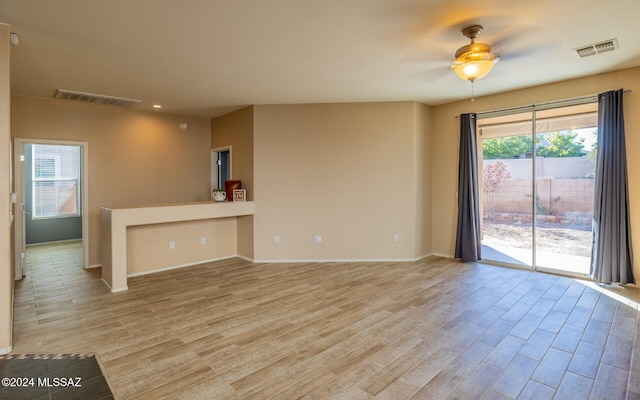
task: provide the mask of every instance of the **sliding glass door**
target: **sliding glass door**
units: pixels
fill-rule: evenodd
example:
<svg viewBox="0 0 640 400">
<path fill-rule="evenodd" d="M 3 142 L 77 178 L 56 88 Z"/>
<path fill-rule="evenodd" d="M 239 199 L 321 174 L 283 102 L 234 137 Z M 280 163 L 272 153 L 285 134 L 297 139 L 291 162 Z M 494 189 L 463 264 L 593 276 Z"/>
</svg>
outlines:
<svg viewBox="0 0 640 400">
<path fill-rule="evenodd" d="M 482 259 L 496 263 L 580 275 L 588 274 L 591 250 L 591 227 L 593 212 L 593 188 L 595 168 L 597 104 L 591 104 L 536 111 L 482 119 L 478 121 L 482 209 Z"/>
<path fill-rule="evenodd" d="M 484 122 L 478 128 L 482 163 L 479 169 L 482 180 L 481 186 L 483 235 L 482 240 L 482 259 L 529 267 L 533 267 L 533 224 L 532 205 L 533 165 L 531 161 L 533 152 L 533 137 L 531 133 L 532 113 L 523 113 L 478 122 Z"/>
</svg>

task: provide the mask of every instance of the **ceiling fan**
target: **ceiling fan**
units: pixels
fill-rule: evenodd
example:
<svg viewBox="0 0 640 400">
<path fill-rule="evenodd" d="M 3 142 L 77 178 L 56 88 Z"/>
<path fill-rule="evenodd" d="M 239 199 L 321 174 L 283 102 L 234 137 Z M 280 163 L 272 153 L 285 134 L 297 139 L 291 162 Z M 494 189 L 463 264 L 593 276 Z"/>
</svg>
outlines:
<svg viewBox="0 0 640 400">
<path fill-rule="evenodd" d="M 476 80 L 484 77 L 490 72 L 494 64 L 499 61 L 499 57 L 493 53 L 490 45 L 483 43 L 479 43 L 475 42 L 476 38 L 483 32 L 484 28 L 480 25 L 472 25 L 462 29 L 462 34 L 471 40 L 470 44 L 460 47 L 455 54 L 455 60 L 451 68 L 461 79 L 470 81 L 472 83 Z"/>
<path fill-rule="evenodd" d="M 451 76 L 453 70 L 461 79 L 471 83 L 471 98 L 473 98 L 474 82 L 489 75 L 499 61 L 501 76 L 521 72 L 532 65 L 531 61 L 537 62 L 545 59 L 561 47 L 562 40 L 557 37 L 550 37 L 549 32 L 539 26 L 513 24 L 496 16 L 479 16 L 471 20 L 466 20 L 430 31 L 426 38 L 408 52 L 403 61 L 413 63 L 426 64 L 430 67 L 405 74 L 409 78 L 423 82 L 434 82 Z M 470 41 L 460 48 L 460 33 Z M 481 43 L 478 39 L 482 33 L 487 36 L 488 43 Z M 483 23 L 478 23 L 479 18 Z M 491 29 L 485 29 L 489 25 Z"/>
</svg>

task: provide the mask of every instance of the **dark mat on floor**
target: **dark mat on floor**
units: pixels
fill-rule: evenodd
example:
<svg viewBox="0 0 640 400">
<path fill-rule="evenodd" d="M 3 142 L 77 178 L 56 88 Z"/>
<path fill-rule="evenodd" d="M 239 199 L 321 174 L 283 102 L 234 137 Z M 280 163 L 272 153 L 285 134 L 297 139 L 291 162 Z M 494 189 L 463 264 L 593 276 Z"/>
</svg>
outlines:
<svg viewBox="0 0 640 400">
<path fill-rule="evenodd" d="M 95 356 L 91 355 L 57 354 L 51 355 L 18 354 L 0 355 L 0 378 L 2 382 L 0 386 L 0 399 L 5 400 L 55 400 L 59 399 L 72 400 L 78 399 L 91 400 L 106 400 L 114 398 Z"/>
</svg>

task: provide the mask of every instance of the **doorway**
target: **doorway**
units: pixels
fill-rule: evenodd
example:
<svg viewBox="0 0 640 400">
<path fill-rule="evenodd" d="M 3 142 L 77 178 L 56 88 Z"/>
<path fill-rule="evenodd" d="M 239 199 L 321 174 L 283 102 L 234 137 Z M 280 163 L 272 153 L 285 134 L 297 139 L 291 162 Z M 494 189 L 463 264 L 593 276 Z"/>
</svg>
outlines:
<svg viewBox="0 0 640 400">
<path fill-rule="evenodd" d="M 225 188 L 225 181 L 231 179 L 231 146 L 227 146 L 214 149 L 211 150 L 211 191 L 217 188 Z"/>
<path fill-rule="evenodd" d="M 88 247 L 88 220 L 87 216 L 88 204 L 87 176 L 88 168 L 88 146 L 86 142 L 21 139 L 16 137 L 14 148 L 16 152 L 14 159 L 16 182 L 17 213 L 15 235 L 15 276 L 17 280 L 25 276 L 27 245 L 57 242 L 78 241 L 82 244 L 82 268 L 89 267 Z"/>
<path fill-rule="evenodd" d="M 481 119 L 478 120 L 479 165 L 482 220 L 482 258 L 490 262 L 583 277 L 588 275 L 590 266 L 595 168 L 595 155 L 597 151 L 597 102 L 575 106 L 547 109 Z"/>
</svg>

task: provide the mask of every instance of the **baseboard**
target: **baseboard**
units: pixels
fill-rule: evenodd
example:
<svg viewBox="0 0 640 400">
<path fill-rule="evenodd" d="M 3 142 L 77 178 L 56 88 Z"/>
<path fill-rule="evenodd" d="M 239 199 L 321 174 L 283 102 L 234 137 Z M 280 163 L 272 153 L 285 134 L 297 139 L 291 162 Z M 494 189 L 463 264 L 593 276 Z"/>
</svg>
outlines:
<svg viewBox="0 0 640 400">
<path fill-rule="evenodd" d="M 249 262 L 253 263 L 257 262 L 252 258 L 250 258 L 245 256 L 239 255 L 234 256 L 236 257 Z"/>
<path fill-rule="evenodd" d="M 447 258 L 451 259 L 456 258 L 449 254 L 437 253 L 431 253 L 430 256 L 434 256 L 446 258 Z"/>
<path fill-rule="evenodd" d="M 211 259 L 205 260 L 201 260 L 194 262 L 177 265 L 146 271 L 129 274 L 128 273 L 127 278 L 128 278 L 146 275 L 154 273 L 167 271 L 192 266 L 213 262 L 224 260 L 232 258 L 239 257 L 240 256 L 233 255 L 227 256 Z"/>
<path fill-rule="evenodd" d="M 455 258 L 450 255 L 439 253 L 428 253 L 428 254 L 420 256 L 415 259 L 415 261 L 418 261 L 423 260 L 430 257 L 437 257 L 451 259 Z"/>
<path fill-rule="evenodd" d="M 109 283 L 103 278 L 101 278 L 101 280 L 107 287 L 111 293 L 115 293 L 128 290 L 128 286 L 123 287 L 125 288 L 113 289 Z"/>
<path fill-rule="evenodd" d="M 344 258 L 334 259 L 287 259 L 265 260 L 256 260 L 241 256 L 236 256 L 250 262 L 259 263 L 319 263 L 342 262 L 413 262 L 422 260 L 432 256 L 436 256 L 446 258 L 452 258 L 451 256 L 437 253 L 429 253 L 413 258 L 360 258 L 348 259 Z"/>
<path fill-rule="evenodd" d="M 0 350 L 0 355 L 4 355 L 9 354 L 12 350 L 12 346 L 9 346 L 9 347 L 1 349 Z"/>
<path fill-rule="evenodd" d="M 292 259 L 270 260 L 254 260 L 253 263 L 267 263 L 265 264 L 274 263 L 334 263 L 367 262 L 412 262 L 418 260 L 414 258 L 381 259 L 374 259 L 364 258 L 362 259 Z"/>
<path fill-rule="evenodd" d="M 96 264 L 93 264 L 83 268 L 84 269 L 90 269 L 101 268 L 102 266 L 102 264 L 100 263 Z"/>
<path fill-rule="evenodd" d="M 107 281 L 103 278 L 101 278 L 101 281 L 106 285 L 110 292 L 114 292 L 113 291 L 111 287 Z"/>
</svg>

